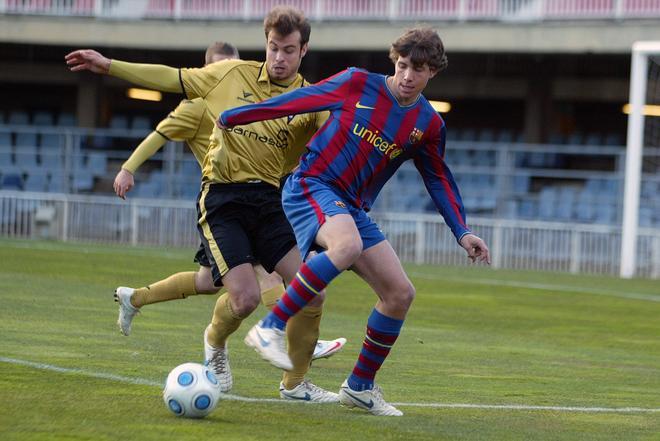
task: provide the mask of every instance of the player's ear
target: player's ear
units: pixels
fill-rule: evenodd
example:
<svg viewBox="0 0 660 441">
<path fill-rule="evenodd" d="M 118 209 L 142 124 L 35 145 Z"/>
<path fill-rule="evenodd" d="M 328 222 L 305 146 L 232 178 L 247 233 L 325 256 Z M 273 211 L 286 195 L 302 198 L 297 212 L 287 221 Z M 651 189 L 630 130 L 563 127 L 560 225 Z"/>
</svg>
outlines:
<svg viewBox="0 0 660 441">
<path fill-rule="evenodd" d="M 303 58 L 306 54 L 308 50 L 308 43 L 305 43 L 301 48 L 301 53 L 300 58 Z"/>
<path fill-rule="evenodd" d="M 436 69 L 430 68 L 430 75 L 429 79 L 431 79 L 438 73 L 438 69 Z"/>
</svg>

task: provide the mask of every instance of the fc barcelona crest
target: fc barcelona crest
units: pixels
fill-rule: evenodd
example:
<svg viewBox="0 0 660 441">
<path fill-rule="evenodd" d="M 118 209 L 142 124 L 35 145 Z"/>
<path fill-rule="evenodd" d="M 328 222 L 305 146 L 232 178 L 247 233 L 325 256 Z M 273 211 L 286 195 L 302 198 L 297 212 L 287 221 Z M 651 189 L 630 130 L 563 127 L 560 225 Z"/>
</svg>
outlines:
<svg viewBox="0 0 660 441">
<path fill-rule="evenodd" d="M 424 132 L 417 128 L 414 128 L 411 132 L 409 136 L 409 139 L 410 143 L 414 144 L 420 142 L 422 138 Z"/>
</svg>

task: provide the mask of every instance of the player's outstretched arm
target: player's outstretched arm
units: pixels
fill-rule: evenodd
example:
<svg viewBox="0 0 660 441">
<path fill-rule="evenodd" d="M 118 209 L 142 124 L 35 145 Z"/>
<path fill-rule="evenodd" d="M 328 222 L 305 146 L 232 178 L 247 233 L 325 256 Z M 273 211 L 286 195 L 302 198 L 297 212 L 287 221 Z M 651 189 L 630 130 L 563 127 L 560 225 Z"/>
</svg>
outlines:
<svg viewBox="0 0 660 441">
<path fill-rule="evenodd" d="M 489 250 L 485 242 L 480 238 L 472 233 L 468 233 L 463 236 L 460 240 L 460 244 L 466 251 L 469 257 L 472 262 L 480 261 L 489 264 L 491 263 L 490 257 Z"/>
<path fill-rule="evenodd" d="M 118 60 L 112 60 L 103 56 L 99 52 L 89 49 L 83 49 L 74 51 L 66 55 L 65 60 L 70 70 L 74 72 L 83 71 L 87 70 L 95 73 L 106 74 L 120 78 L 140 86 L 167 92 L 179 93 L 183 93 L 181 82 L 179 76 L 179 69 L 163 65 L 131 63 Z"/>
<path fill-rule="evenodd" d="M 111 62 L 112 61 L 98 52 L 90 49 L 83 49 L 81 50 L 77 50 L 70 53 L 65 56 L 65 60 L 70 70 L 74 72 L 87 70 L 99 74 L 108 74 Z"/>
</svg>

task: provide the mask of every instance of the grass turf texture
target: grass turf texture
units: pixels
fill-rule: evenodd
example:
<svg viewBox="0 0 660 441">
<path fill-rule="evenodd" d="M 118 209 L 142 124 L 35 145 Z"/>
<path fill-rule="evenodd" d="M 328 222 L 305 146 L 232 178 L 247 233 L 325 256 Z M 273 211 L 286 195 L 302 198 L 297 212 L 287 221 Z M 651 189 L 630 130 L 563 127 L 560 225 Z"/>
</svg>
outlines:
<svg viewBox="0 0 660 441">
<path fill-rule="evenodd" d="M 0 440 L 118 439 L 237 440 L 291 439 L 432 440 L 525 439 L 543 440 L 660 439 L 660 412 L 617 413 L 546 410 L 398 406 L 405 414 L 403 418 L 379 418 L 333 405 L 225 400 L 203 421 L 175 418 L 164 406 L 159 387 L 92 376 L 99 373 L 163 383 L 168 371 L 182 362 L 203 360 L 202 332 L 210 318 L 216 296 L 200 296 L 180 301 L 147 306 L 135 320 L 131 337 L 120 336 L 115 324 L 117 308 L 111 297 L 117 285 L 142 286 L 179 271 L 194 269 L 192 251 L 7 240 L 0 240 L 0 334 L 0 356 L 76 370 L 60 372 L 0 361 L 0 396 L 5 408 L 0 414 Z M 660 294 L 657 281 L 542 273 L 494 271 L 483 267 L 449 268 L 412 266 L 408 268 L 418 294 L 397 344 L 377 377 L 390 402 L 495 405 L 660 408 Z M 335 391 L 352 369 L 375 298 L 365 284 L 349 272 L 339 277 L 330 287 L 320 333 L 324 338 L 348 337 L 347 349 L 330 359 L 316 362 L 309 376 L 318 385 Z M 241 340 L 248 328 L 265 312 L 261 306 L 229 341 L 235 384 L 232 394 L 254 398 L 276 398 L 280 372 L 259 359 Z"/>
</svg>

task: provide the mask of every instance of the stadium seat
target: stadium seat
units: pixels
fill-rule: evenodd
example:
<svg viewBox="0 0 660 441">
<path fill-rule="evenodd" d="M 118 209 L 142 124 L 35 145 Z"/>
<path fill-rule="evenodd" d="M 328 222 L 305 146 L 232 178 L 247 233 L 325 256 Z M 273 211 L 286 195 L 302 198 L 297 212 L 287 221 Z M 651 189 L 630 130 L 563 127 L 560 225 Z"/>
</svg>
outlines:
<svg viewBox="0 0 660 441">
<path fill-rule="evenodd" d="M 87 169 L 95 176 L 101 176 L 105 175 L 106 171 L 107 163 L 107 157 L 105 153 L 101 152 L 92 152 L 88 154 L 87 163 Z"/>
<path fill-rule="evenodd" d="M 12 125 L 29 125 L 29 117 L 27 112 L 21 111 L 10 111 L 7 120 L 7 124 Z"/>
<path fill-rule="evenodd" d="M 32 132 L 20 132 L 16 134 L 15 145 L 19 147 L 37 147 L 37 137 L 36 133 Z"/>
<path fill-rule="evenodd" d="M 496 141 L 499 142 L 508 143 L 512 142 L 514 138 L 513 131 L 505 129 L 501 130 L 500 130 L 496 138 Z"/>
<path fill-rule="evenodd" d="M 0 132 L 0 147 L 10 147 L 12 144 L 13 146 L 11 133 L 5 132 Z"/>
<path fill-rule="evenodd" d="M 73 181 L 73 188 L 75 192 L 82 191 L 91 191 L 94 186 L 94 180 L 92 175 L 87 171 L 83 171 L 75 174 Z"/>
<path fill-rule="evenodd" d="M 40 143 L 39 143 L 42 149 L 58 149 L 61 145 L 61 139 L 60 135 L 55 134 L 51 133 L 41 135 Z"/>
<path fill-rule="evenodd" d="M 141 116 L 137 116 L 133 118 L 131 128 L 135 130 L 150 130 L 152 127 L 152 125 L 149 118 L 147 117 Z"/>
<path fill-rule="evenodd" d="M 587 134 L 584 139 L 584 144 L 587 145 L 603 145 L 604 143 L 600 134 L 598 133 L 593 133 L 593 132 Z"/>
<path fill-rule="evenodd" d="M 114 115 L 110 120 L 109 124 L 109 128 L 114 129 L 128 129 L 128 119 L 126 116 L 122 115 Z"/>
<path fill-rule="evenodd" d="M 12 150 L 10 146 L 6 145 L 0 144 L 0 164 L 3 168 L 14 165 L 14 162 L 12 154 Z"/>
<path fill-rule="evenodd" d="M 23 190 L 23 180 L 21 175 L 12 173 L 7 174 L 3 174 L 1 183 L 3 184 L 0 187 L 4 190 Z"/>
<path fill-rule="evenodd" d="M 619 134 L 615 133 L 610 133 L 605 135 L 603 143 L 606 145 L 610 145 L 619 146 L 626 144 L 625 143 L 623 139 Z"/>
<path fill-rule="evenodd" d="M 24 190 L 27 191 L 44 192 L 47 187 L 47 175 L 45 172 L 33 171 L 27 177 L 24 183 Z"/>
<path fill-rule="evenodd" d="M 60 113 L 59 117 L 57 119 L 57 125 L 61 127 L 73 127 L 77 126 L 77 122 L 75 116 L 71 113 L 63 112 L 65 113 Z"/>
<path fill-rule="evenodd" d="M 558 198 L 558 194 L 557 190 L 553 187 L 544 187 L 539 194 L 539 217 L 543 220 L 555 220 L 557 216 L 556 209 L 557 211 Z"/>
<path fill-rule="evenodd" d="M 33 125 L 45 126 L 49 126 L 53 125 L 54 121 L 54 117 L 52 113 L 47 111 L 38 111 L 34 113 L 33 121 Z"/>
<path fill-rule="evenodd" d="M 37 159 L 37 148 L 33 146 L 25 146 L 23 147 L 16 147 L 14 153 L 14 164 L 19 167 L 25 172 L 28 172 L 32 169 L 40 168 Z"/>
<path fill-rule="evenodd" d="M 60 171 L 54 171 L 56 172 L 51 172 L 48 180 L 47 189 L 48 192 L 59 193 L 63 193 L 68 190 L 68 186 L 66 182 L 67 180 L 67 175 L 66 175 Z"/>
</svg>

